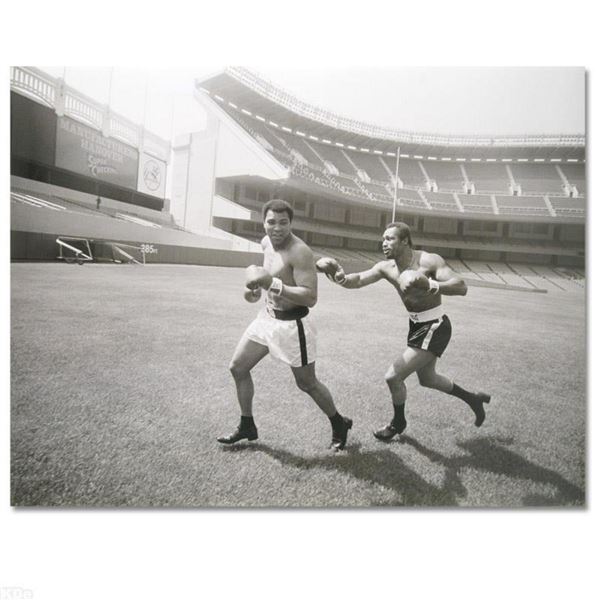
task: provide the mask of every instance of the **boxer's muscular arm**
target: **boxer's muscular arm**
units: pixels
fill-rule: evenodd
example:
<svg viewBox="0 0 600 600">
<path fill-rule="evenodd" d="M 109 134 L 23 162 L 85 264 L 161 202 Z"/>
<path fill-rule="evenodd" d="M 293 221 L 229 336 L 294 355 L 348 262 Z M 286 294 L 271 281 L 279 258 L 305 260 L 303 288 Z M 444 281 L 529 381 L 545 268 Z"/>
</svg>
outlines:
<svg viewBox="0 0 600 600">
<path fill-rule="evenodd" d="M 467 286 L 463 279 L 455 272 L 450 267 L 441 256 L 431 253 L 427 253 L 423 260 L 429 271 L 433 276 L 439 285 L 439 293 L 445 295 L 467 295 Z"/>
<path fill-rule="evenodd" d="M 313 307 L 317 301 L 317 273 L 315 268 L 313 255 L 310 249 L 305 246 L 301 246 L 290 252 L 290 263 L 292 268 L 295 286 L 284 284 L 281 295 L 285 299 L 302 306 Z"/>
<path fill-rule="evenodd" d="M 380 262 L 375 264 L 372 268 L 362 272 L 350 274 L 345 276 L 345 279 L 344 279 L 338 283 L 347 289 L 357 289 L 375 283 L 385 277 L 382 267 L 383 263 Z"/>
</svg>

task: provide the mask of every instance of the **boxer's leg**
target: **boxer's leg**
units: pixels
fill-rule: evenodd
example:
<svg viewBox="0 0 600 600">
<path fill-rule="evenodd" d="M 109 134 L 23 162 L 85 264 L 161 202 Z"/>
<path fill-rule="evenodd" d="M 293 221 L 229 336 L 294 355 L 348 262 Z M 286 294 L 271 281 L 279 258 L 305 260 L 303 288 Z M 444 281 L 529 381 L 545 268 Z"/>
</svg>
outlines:
<svg viewBox="0 0 600 600">
<path fill-rule="evenodd" d="M 245 334 L 238 343 L 229 367 L 236 385 L 237 396 L 241 412 L 241 419 L 238 428 L 230 435 L 217 438 L 220 443 L 231 444 L 243 439 L 253 440 L 257 438 L 257 430 L 253 419 L 252 404 L 254 393 L 254 386 L 250 372 L 254 366 L 268 354 L 268 347 L 249 339 Z"/>
</svg>

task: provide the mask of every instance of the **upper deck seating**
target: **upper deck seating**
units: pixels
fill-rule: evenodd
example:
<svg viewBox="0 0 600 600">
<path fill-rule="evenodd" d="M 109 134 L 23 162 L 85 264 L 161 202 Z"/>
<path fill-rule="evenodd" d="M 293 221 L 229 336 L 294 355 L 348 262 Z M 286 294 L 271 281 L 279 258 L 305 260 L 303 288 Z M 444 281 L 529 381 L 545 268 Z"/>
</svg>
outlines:
<svg viewBox="0 0 600 600">
<path fill-rule="evenodd" d="M 571 185 L 575 185 L 580 195 L 586 196 L 586 189 L 585 168 L 585 164 L 570 164 L 569 163 L 559 166 Z"/>
<path fill-rule="evenodd" d="M 398 189 L 397 193 L 398 205 L 423 209 L 427 209 L 427 206 L 417 191 L 406 189 Z"/>
<path fill-rule="evenodd" d="M 464 178 L 460 169 L 459 165 L 455 163 L 429 161 L 425 163 L 425 168 L 430 178 L 436 182 L 439 191 L 463 191 Z"/>
<path fill-rule="evenodd" d="M 361 182 L 362 186 L 363 186 L 372 194 L 383 199 L 389 200 L 393 199 L 393 191 L 390 186 L 386 186 L 376 182 L 372 181 L 371 183 Z"/>
<path fill-rule="evenodd" d="M 355 164 L 366 172 L 372 180 L 388 183 L 391 179 L 390 175 L 385 168 L 380 158 L 382 155 L 374 155 L 358 151 L 344 150 Z M 391 173 L 395 174 L 395 166 L 391 169 Z"/>
<path fill-rule="evenodd" d="M 542 194 L 549 193 L 564 194 L 563 184 L 555 165 L 547 164 L 518 164 L 511 164 L 511 170 L 516 183 L 520 185 L 522 193 L 537 193 Z"/>
<path fill-rule="evenodd" d="M 425 187 L 427 183 L 426 179 L 419 165 L 417 160 L 400 159 L 398 173 L 400 179 L 405 185 L 412 186 Z M 387 162 L 390 159 L 386 159 Z"/>
<path fill-rule="evenodd" d="M 505 196 L 497 195 L 496 198 L 499 214 L 522 214 L 550 216 L 548 208 L 543 197 L 535 196 Z"/>
<path fill-rule="evenodd" d="M 399 204 L 426 209 L 427 205 L 413 188 L 417 187 L 426 190 L 427 179 L 421 167 L 423 165 L 430 179 L 436 182 L 441 197 L 425 191 L 432 209 L 455 211 L 455 201 L 444 192 L 456 192 L 466 212 L 494 213 L 492 201 L 488 194 L 496 194 L 499 214 L 547 214 L 548 210 L 541 197 L 547 194 L 553 199 L 564 193 L 563 183 L 556 165 L 536 163 L 509 163 L 515 183 L 521 186 L 522 195 L 519 201 L 510 196 L 510 179 L 506 164 L 500 163 L 474 162 L 456 163 L 400 158 L 398 174 L 404 188 L 398 190 Z M 387 155 L 377 155 L 341 147 L 316 141 L 262 121 L 236 110 L 225 108 L 238 123 L 284 165 L 295 167 L 308 163 L 303 170 L 310 172 L 294 174 L 313 180 L 318 184 L 367 201 L 384 203 L 393 197 L 393 182 L 390 174 L 395 172 L 395 158 Z M 565 164 L 560 167 L 570 183 L 576 186 L 581 196 L 585 194 L 585 167 L 578 164 Z M 566 216 L 579 214 L 584 207 L 556 203 L 557 214 Z M 475 195 L 461 193 L 464 182 L 463 169 L 475 188 Z M 332 164 L 338 172 L 338 176 L 327 171 L 325 162 Z M 363 181 L 356 169 L 363 170 L 372 182 Z M 524 200 L 530 193 L 534 199 L 530 201 Z"/>
<path fill-rule="evenodd" d="M 423 192 L 425 196 L 434 210 L 442 210 L 459 213 L 459 209 L 452 193 L 443 193 Z"/>
<path fill-rule="evenodd" d="M 470 182 L 474 182 L 476 193 L 491 192 L 507 193 L 510 188 L 510 180 L 508 174 L 504 165 L 497 163 L 465 163 L 464 167 Z"/>
<path fill-rule="evenodd" d="M 554 197 L 549 198 L 549 199 L 557 215 L 566 216 L 584 216 L 586 206 L 585 198 L 576 198 Z"/>
<path fill-rule="evenodd" d="M 341 151 L 337 147 L 308 140 L 304 140 L 304 144 L 314 152 L 308 152 L 311 156 L 316 158 L 315 152 L 324 160 L 326 160 L 332 163 L 340 173 L 348 174 L 354 177 L 356 173 L 354 168 Z"/>
<path fill-rule="evenodd" d="M 459 199 L 464 208 L 465 212 L 475 212 L 480 213 L 493 214 L 494 212 L 491 196 L 479 194 L 458 194 Z"/>
<path fill-rule="evenodd" d="M 268 151 L 274 154 L 280 158 L 284 156 L 289 156 L 289 148 L 282 139 L 274 128 L 270 127 L 254 118 L 243 114 L 237 111 L 228 111 L 231 117 L 242 127 Z"/>
</svg>

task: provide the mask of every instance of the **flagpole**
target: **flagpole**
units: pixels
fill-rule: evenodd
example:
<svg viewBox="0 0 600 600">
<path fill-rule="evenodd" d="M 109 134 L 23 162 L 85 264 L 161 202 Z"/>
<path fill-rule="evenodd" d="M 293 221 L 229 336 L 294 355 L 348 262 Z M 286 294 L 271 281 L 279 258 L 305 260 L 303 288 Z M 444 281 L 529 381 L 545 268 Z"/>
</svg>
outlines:
<svg viewBox="0 0 600 600">
<path fill-rule="evenodd" d="M 112 100 L 112 93 L 113 81 L 114 67 L 111 67 L 109 77 L 108 101 L 108 106 L 110 111 L 110 108 Z"/>
<path fill-rule="evenodd" d="M 399 151 L 399 147 L 397 147 L 396 160 L 396 168 L 394 186 L 394 198 L 392 216 L 392 222 L 395 222 L 396 218 L 396 210 L 397 196 L 398 184 L 399 162 L 400 153 Z"/>
<path fill-rule="evenodd" d="M 174 133 L 175 105 L 175 95 L 173 92 L 171 99 L 172 99 L 171 116 L 170 139 L 169 137 L 170 146 L 172 146 L 173 142 Z"/>
<path fill-rule="evenodd" d="M 148 71 L 146 70 L 145 74 L 146 76 L 144 96 L 144 102 L 143 115 L 142 126 L 144 130 L 146 127 L 147 108 L 148 102 L 148 98 L 149 78 Z"/>
</svg>

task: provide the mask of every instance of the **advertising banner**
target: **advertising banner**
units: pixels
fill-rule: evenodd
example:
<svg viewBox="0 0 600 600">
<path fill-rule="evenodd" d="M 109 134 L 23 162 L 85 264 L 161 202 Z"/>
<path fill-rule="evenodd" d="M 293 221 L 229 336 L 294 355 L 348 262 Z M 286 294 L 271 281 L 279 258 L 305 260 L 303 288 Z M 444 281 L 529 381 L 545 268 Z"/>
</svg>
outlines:
<svg viewBox="0 0 600 600">
<path fill-rule="evenodd" d="M 56 142 L 56 166 L 71 171 L 134 190 L 137 189 L 138 151 L 132 147 L 112 138 L 104 137 L 101 132 L 80 123 L 68 117 L 63 117 L 58 118 Z"/>
<path fill-rule="evenodd" d="M 11 156 L 28 159 L 49 166 L 53 166 L 55 162 L 56 130 L 57 117 L 53 109 L 37 103 L 15 92 L 11 92 L 11 106 L 10 110 L 11 122 Z"/>
<path fill-rule="evenodd" d="M 142 193 L 151 195 L 163 199 L 165 198 L 166 184 L 166 163 L 144 152 L 140 153 L 138 180 L 138 186 L 137 190 Z"/>
</svg>

